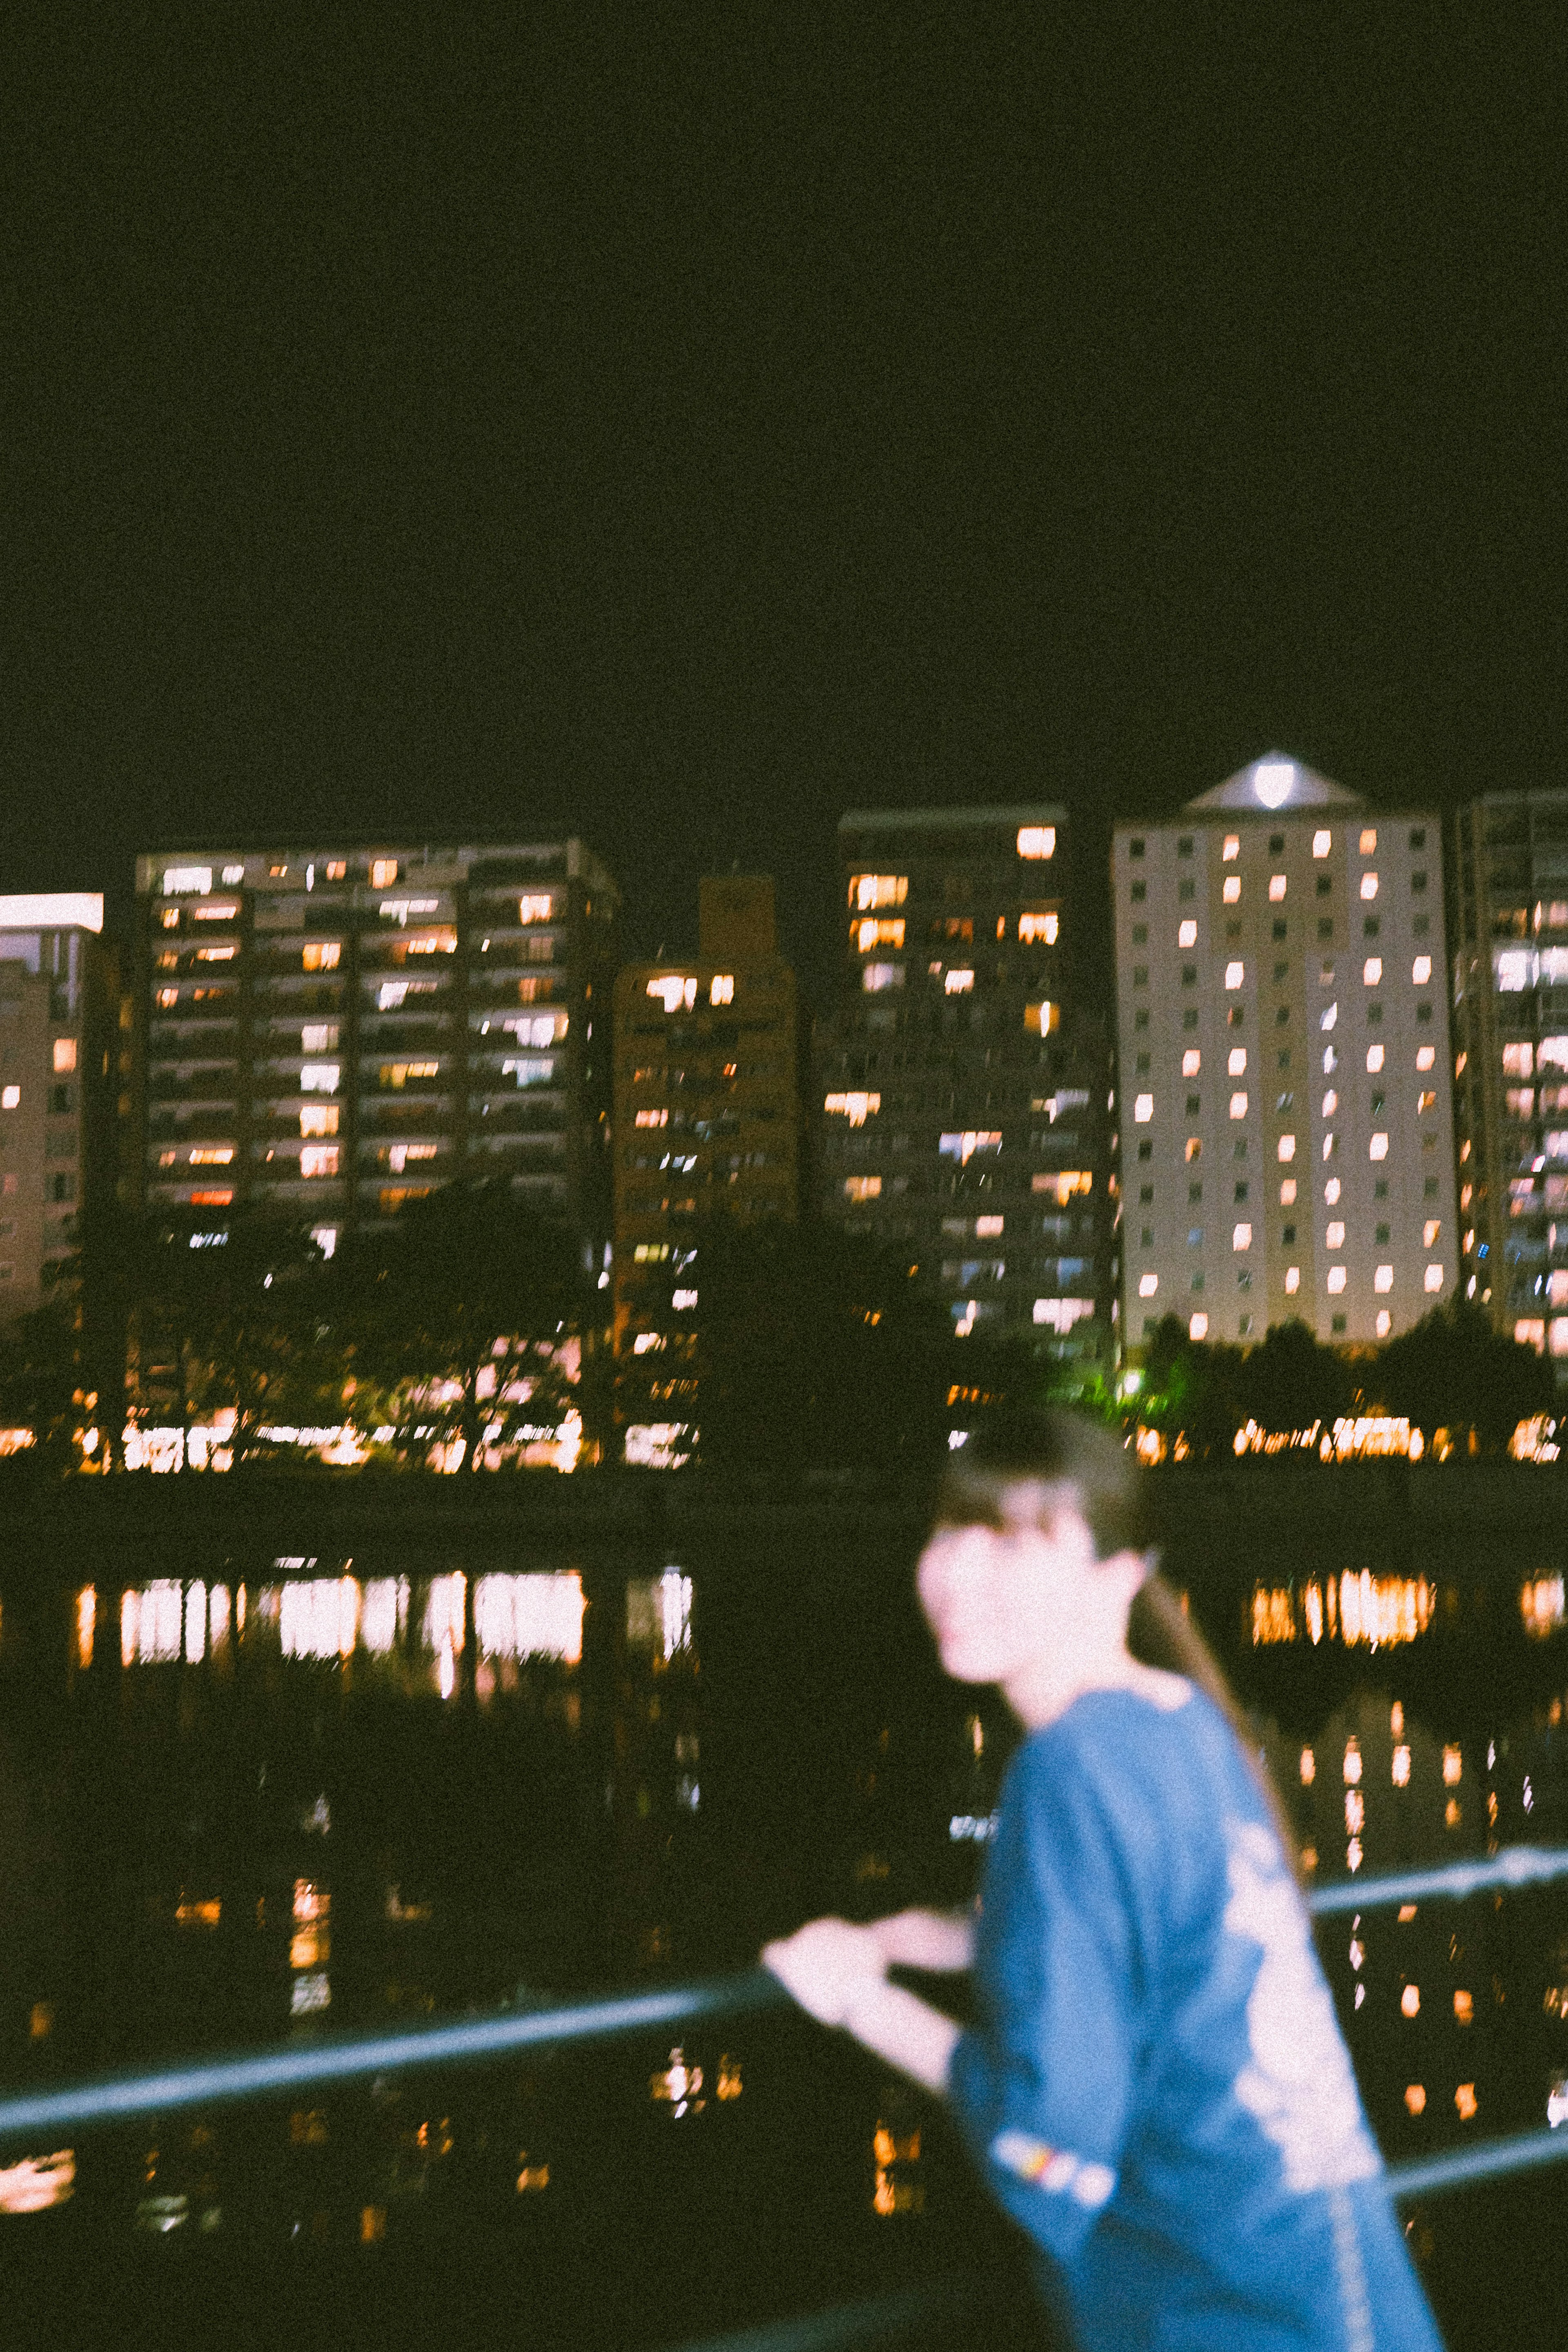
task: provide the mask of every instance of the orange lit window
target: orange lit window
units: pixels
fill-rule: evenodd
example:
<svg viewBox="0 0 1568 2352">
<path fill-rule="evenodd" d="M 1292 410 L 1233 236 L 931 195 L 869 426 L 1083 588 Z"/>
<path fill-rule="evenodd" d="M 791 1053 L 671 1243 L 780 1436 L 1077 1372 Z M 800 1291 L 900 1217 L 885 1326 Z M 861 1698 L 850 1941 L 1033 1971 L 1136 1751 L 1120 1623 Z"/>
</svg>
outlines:
<svg viewBox="0 0 1568 2352">
<path fill-rule="evenodd" d="M 381 888 L 389 887 L 397 881 L 399 874 L 398 861 L 394 858 L 383 858 L 371 861 L 370 868 L 370 880 L 372 887 Z"/>
<path fill-rule="evenodd" d="M 57 1073 L 73 1072 L 77 1066 L 77 1040 L 73 1037 L 57 1037 L 53 1042 L 53 1068 Z"/>
<path fill-rule="evenodd" d="M 302 950 L 303 970 L 309 971 L 336 969 L 340 962 L 341 944 L 338 940 L 306 944 Z"/>
</svg>

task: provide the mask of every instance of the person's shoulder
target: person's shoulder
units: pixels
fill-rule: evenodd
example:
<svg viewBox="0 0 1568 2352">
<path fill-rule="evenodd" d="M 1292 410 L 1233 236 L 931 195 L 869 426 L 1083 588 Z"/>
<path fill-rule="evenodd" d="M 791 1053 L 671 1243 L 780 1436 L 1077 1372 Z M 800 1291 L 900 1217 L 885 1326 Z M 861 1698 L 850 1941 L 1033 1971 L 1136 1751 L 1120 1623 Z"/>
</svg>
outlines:
<svg viewBox="0 0 1568 2352">
<path fill-rule="evenodd" d="M 1143 1843 L 1152 1835 L 1190 1831 L 1215 1818 L 1215 1799 L 1228 1797 L 1239 1755 L 1230 1727 L 1213 1703 L 1196 1686 L 1175 1675 L 1160 1678 L 1177 1689 L 1156 1697 L 1149 1689 L 1113 1688 L 1082 1694 L 1062 1715 L 1027 1739 L 1015 1760 L 1018 1797 L 1032 1812 L 1089 1812 Z"/>
</svg>

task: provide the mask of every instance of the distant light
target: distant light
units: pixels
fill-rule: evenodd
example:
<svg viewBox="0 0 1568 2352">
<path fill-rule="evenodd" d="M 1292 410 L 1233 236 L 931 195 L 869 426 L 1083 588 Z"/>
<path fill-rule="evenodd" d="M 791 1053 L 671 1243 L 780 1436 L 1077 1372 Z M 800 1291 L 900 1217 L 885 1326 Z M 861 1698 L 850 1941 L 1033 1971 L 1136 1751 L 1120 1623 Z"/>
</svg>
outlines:
<svg viewBox="0 0 1568 2352">
<path fill-rule="evenodd" d="M 1053 856 L 1056 840 L 1055 828 L 1047 826 L 1026 826 L 1019 828 L 1017 837 L 1017 854 L 1021 859 L 1045 859 Z"/>
<path fill-rule="evenodd" d="M 1266 761 L 1258 762 L 1255 772 L 1255 787 L 1258 797 L 1263 805 L 1272 810 L 1280 808 L 1289 798 L 1294 784 L 1296 772 L 1293 761 Z"/>
<path fill-rule="evenodd" d="M 1199 1311 L 1194 1313 L 1189 1319 L 1189 1338 L 1195 1341 L 1201 1341 L 1207 1338 L 1208 1328 L 1208 1318 L 1206 1312 Z"/>
<path fill-rule="evenodd" d="M 1178 927 L 1178 946 L 1185 949 L 1194 947 L 1197 942 L 1197 927 L 1196 920 L 1190 919 L 1182 920 Z"/>
<path fill-rule="evenodd" d="M 1240 961 L 1227 963 L 1225 976 L 1225 986 L 1227 990 L 1236 990 L 1243 987 L 1244 978 L 1244 965 Z"/>
<path fill-rule="evenodd" d="M 0 930 L 14 929 L 81 928 L 99 934 L 103 928 L 103 895 L 88 893 L 0 895 Z"/>
</svg>

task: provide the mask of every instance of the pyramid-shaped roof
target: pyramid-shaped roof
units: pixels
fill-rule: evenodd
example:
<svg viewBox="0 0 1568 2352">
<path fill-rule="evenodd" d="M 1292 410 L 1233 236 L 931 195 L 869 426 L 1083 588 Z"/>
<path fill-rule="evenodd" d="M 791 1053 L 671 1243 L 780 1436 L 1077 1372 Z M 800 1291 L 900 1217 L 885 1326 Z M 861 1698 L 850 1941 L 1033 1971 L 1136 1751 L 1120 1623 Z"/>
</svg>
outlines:
<svg viewBox="0 0 1568 2352">
<path fill-rule="evenodd" d="M 1282 752 L 1270 751 L 1186 804 L 1192 809 L 1272 814 L 1287 809 L 1334 805 L 1354 809 L 1365 805 L 1360 798 Z"/>
</svg>

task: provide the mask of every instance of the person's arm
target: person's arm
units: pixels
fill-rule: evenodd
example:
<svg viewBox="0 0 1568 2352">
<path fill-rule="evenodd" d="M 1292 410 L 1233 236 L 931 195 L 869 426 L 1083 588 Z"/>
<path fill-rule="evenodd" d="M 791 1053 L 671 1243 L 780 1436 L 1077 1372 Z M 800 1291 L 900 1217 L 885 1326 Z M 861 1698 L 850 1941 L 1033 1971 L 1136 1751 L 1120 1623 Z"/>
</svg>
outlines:
<svg viewBox="0 0 1568 2352">
<path fill-rule="evenodd" d="M 968 1969 L 973 1962 L 974 1915 L 969 1911 L 945 1913 L 925 1908 L 910 1908 L 872 1923 L 884 1962 L 936 1973 L 958 1973 Z"/>
<path fill-rule="evenodd" d="M 935 2093 L 945 2094 L 960 2029 L 954 2021 L 914 1993 L 888 1983 L 885 1971 L 894 1956 L 883 1948 L 882 1931 L 895 1923 L 885 1921 L 863 1927 L 829 1916 L 809 1923 L 792 1936 L 764 1947 L 762 1961 L 808 2012 L 825 2024 L 841 2029 Z M 937 1948 L 951 1954 L 956 1938 L 939 1939 L 909 1930 L 908 1940 L 924 1951 Z M 935 1968 L 953 1963 L 910 1958 L 904 1964 Z M 898 1915 L 901 1918 L 936 1918 L 936 1915 Z"/>
</svg>

